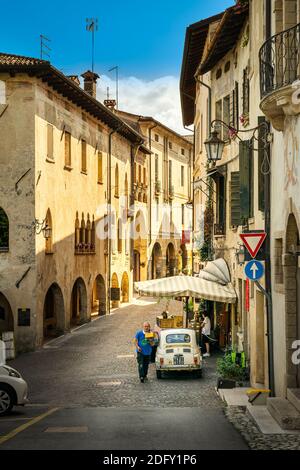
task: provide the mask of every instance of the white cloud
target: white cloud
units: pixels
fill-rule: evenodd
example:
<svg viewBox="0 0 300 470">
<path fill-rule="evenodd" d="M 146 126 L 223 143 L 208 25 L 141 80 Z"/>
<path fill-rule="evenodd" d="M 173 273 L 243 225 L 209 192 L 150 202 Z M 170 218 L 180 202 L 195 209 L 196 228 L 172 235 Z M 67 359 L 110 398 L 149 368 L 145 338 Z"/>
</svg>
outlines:
<svg viewBox="0 0 300 470">
<path fill-rule="evenodd" d="M 142 80 L 134 77 L 130 77 L 119 79 L 119 109 L 125 111 L 146 116 L 151 116 L 177 132 L 181 134 L 189 134 L 183 127 L 182 122 L 179 88 L 179 79 L 173 76 L 166 76 L 149 81 Z M 107 90 L 109 86 L 110 94 L 110 98 L 115 98 L 116 94 L 116 85 L 114 80 L 107 76 L 103 75 L 98 82 L 97 91 L 97 97 L 102 103 L 105 98 L 106 100 Z"/>
</svg>

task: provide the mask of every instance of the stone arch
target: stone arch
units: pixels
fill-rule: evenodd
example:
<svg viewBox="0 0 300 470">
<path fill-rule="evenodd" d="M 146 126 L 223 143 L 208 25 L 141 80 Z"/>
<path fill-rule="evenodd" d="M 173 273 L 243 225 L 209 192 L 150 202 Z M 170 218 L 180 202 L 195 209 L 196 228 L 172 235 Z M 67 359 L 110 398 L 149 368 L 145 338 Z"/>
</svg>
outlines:
<svg viewBox="0 0 300 470">
<path fill-rule="evenodd" d="M 99 274 L 96 278 L 93 285 L 92 294 L 92 305 L 91 305 L 93 314 L 94 313 L 98 313 L 99 316 L 107 314 L 106 313 L 106 291 L 104 278 Z"/>
<path fill-rule="evenodd" d="M 43 335 L 44 339 L 58 336 L 65 331 L 65 311 L 63 294 L 61 289 L 57 283 L 53 283 L 49 288 L 45 296 L 43 311 Z"/>
<path fill-rule="evenodd" d="M 111 287 L 114 289 L 119 289 L 119 284 L 118 277 L 116 273 L 113 273 L 111 283 Z M 118 300 L 112 300 L 112 308 L 118 308 L 119 306 L 120 301 Z"/>
<path fill-rule="evenodd" d="M 162 277 L 162 250 L 160 245 L 157 241 L 153 247 L 152 254 L 152 279 L 157 279 Z"/>
<path fill-rule="evenodd" d="M 286 335 L 286 384 L 287 388 L 300 387 L 300 366 L 294 365 L 292 361 L 292 355 L 294 351 L 292 347 L 295 340 L 299 339 L 300 331 L 300 268 L 298 267 L 299 231 L 295 215 L 292 212 L 288 217 L 285 240 L 285 253 L 283 257 L 284 290 L 285 296 L 285 313 Z"/>
<path fill-rule="evenodd" d="M 0 335 L 4 332 L 10 331 L 14 331 L 14 319 L 12 311 L 10 304 L 8 300 L 3 293 L 0 292 Z"/>
<path fill-rule="evenodd" d="M 70 322 L 71 326 L 75 326 L 81 324 L 87 320 L 87 292 L 85 282 L 80 276 L 74 283 L 72 290 L 71 299 L 71 317 Z"/>
<path fill-rule="evenodd" d="M 2 207 L 0 207 L 0 252 L 7 252 L 9 249 L 9 221 L 8 217 L 6 213 Z"/>
<path fill-rule="evenodd" d="M 127 272 L 124 272 L 122 278 L 121 284 L 122 298 L 122 302 L 124 303 L 128 303 L 129 301 L 129 280 Z"/>
<path fill-rule="evenodd" d="M 166 276 L 168 277 L 173 276 L 175 275 L 176 261 L 175 249 L 173 243 L 169 243 L 167 247 L 166 254 Z"/>
</svg>

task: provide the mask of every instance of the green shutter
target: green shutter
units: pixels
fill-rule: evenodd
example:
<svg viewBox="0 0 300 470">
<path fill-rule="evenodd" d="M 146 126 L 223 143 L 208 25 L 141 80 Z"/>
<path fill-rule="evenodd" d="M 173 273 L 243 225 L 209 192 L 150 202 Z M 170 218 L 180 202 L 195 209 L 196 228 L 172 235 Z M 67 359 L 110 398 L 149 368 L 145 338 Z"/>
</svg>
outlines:
<svg viewBox="0 0 300 470">
<path fill-rule="evenodd" d="M 230 206 L 231 222 L 231 226 L 236 226 L 240 225 L 241 214 L 240 209 L 240 176 L 239 172 L 232 172 L 231 174 L 230 189 Z"/>
<path fill-rule="evenodd" d="M 240 199 L 241 217 L 240 224 L 245 225 L 249 217 L 250 213 L 250 183 L 251 185 L 250 176 L 250 158 L 251 158 L 249 146 L 250 141 L 243 141 L 239 143 L 239 157 L 240 179 Z"/>
</svg>

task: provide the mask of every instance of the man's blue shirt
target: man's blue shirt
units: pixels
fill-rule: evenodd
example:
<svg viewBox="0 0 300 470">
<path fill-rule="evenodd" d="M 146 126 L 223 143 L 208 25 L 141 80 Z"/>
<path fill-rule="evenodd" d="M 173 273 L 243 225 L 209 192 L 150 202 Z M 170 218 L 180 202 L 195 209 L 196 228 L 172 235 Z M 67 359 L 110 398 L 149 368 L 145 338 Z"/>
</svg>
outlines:
<svg viewBox="0 0 300 470">
<path fill-rule="evenodd" d="M 149 343 L 147 339 L 145 339 L 145 335 L 143 331 L 142 330 L 137 332 L 135 338 L 137 339 L 138 343 L 138 345 L 141 349 L 141 353 L 144 355 L 151 355 L 152 350 L 152 346 Z M 138 352 L 137 349 L 136 352 Z"/>
</svg>

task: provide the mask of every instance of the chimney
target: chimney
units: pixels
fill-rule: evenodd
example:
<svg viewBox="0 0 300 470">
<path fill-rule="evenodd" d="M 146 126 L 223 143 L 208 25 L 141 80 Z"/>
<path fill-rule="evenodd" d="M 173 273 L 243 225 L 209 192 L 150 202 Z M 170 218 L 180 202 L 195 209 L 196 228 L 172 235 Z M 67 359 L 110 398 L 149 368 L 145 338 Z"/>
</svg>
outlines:
<svg viewBox="0 0 300 470">
<path fill-rule="evenodd" d="M 84 79 L 84 91 L 88 93 L 94 98 L 96 98 L 96 89 L 97 79 L 100 78 L 98 74 L 94 73 L 89 70 L 87 71 L 81 75 Z"/>
<path fill-rule="evenodd" d="M 104 101 L 104 105 L 109 109 L 113 111 L 115 109 L 116 105 L 116 100 L 112 99 L 107 99 L 105 100 Z"/>
<path fill-rule="evenodd" d="M 80 81 L 78 75 L 70 75 L 67 77 L 79 86 L 80 85 Z"/>
</svg>

